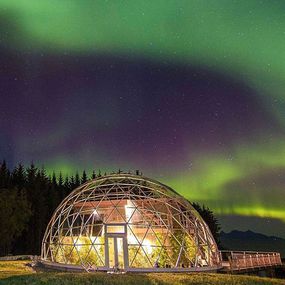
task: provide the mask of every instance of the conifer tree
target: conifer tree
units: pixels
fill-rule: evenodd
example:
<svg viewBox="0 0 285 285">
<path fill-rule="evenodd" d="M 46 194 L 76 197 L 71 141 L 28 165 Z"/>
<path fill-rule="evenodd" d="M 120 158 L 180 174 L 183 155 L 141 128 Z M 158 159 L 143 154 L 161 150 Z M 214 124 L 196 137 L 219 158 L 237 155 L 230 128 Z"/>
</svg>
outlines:
<svg viewBox="0 0 285 285">
<path fill-rule="evenodd" d="M 3 188 L 7 188 L 9 185 L 10 173 L 7 167 L 6 162 L 4 159 L 1 165 L 0 163 L 0 189 Z"/>
<path fill-rule="evenodd" d="M 60 171 L 57 185 L 58 197 L 59 195 L 59 200 L 62 201 L 66 195 L 67 194 L 65 190 L 63 178 L 62 174 Z"/>
<path fill-rule="evenodd" d="M 197 203 L 192 203 L 192 205 L 201 216 L 208 226 L 215 240 L 218 245 L 220 244 L 220 230 L 221 228 L 219 222 L 210 209 L 204 205 L 202 207 Z"/>
<path fill-rule="evenodd" d="M 80 184 L 80 179 L 79 174 L 80 173 L 76 172 L 75 179 L 75 188 L 77 188 Z"/>
<path fill-rule="evenodd" d="M 61 172 L 59 173 L 58 186 L 61 187 L 63 186 L 63 177 Z"/>
<path fill-rule="evenodd" d="M 75 187 L 76 189 L 75 184 L 76 186 L 75 181 L 73 174 L 70 179 L 70 181 L 69 185 L 70 189 L 75 189 Z"/>
<path fill-rule="evenodd" d="M 27 227 L 27 223 L 31 215 L 30 206 L 27 199 L 24 195 L 19 195 L 17 189 L 1 189 L 0 194 L 0 229 L 1 227 L 0 236 L 0 256 L 7 255 L 13 252 L 12 245 L 16 239 L 18 237 L 22 234 L 23 230 Z"/>
<path fill-rule="evenodd" d="M 16 166 L 12 173 L 12 184 L 20 190 L 24 188 L 25 186 L 26 176 L 24 166 L 22 164 L 18 164 L 17 168 Z"/>
<path fill-rule="evenodd" d="M 63 188 L 64 186 L 64 195 L 65 197 L 71 192 L 70 181 L 69 183 L 69 178 L 67 175 L 65 178 Z"/>
<path fill-rule="evenodd" d="M 81 184 L 85 184 L 83 183 L 87 182 L 88 178 L 85 170 L 84 169 L 82 175 L 81 180 Z"/>
</svg>

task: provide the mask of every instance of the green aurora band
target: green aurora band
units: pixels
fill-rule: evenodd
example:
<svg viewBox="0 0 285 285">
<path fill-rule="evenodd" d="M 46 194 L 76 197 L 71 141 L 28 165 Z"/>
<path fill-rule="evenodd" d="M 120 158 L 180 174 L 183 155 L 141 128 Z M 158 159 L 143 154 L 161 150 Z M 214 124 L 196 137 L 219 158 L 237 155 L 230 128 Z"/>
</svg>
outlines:
<svg viewBox="0 0 285 285">
<path fill-rule="evenodd" d="M 214 1 L 209 5 L 208 1 L 166 1 L 162 0 L 154 1 L 101 1 L 85 0 L 83 5 L 81 1 L 75 0 L 50 1 L 24 0 L 1 0 L 0 4 L 4 15 L 14 17 L 13 27 L 15 32 L 7 36 L 7 44 L 13 47 L 41 49 L 56 51 L 65 51 L 77 53 L 90 52 L 140 54 L 154 58 L 158 60 L 170 59 L 183 62 L 187 60 L 192 64 L 202 64 L 234 75 L 236 74 L 250 85 L 260 90 L 266 100 L 272 103 L 275 111 L 282 111 L 284 106 L 284 96 L 283 96 L 285 72 L 284 64 L 285 60 L 284 48 L 285 44 L 284 29 L 285 24 L 284 1 L 268 1 L 261 4 L 258 0 L 248 1 Z M 275 112 L 282 119 L 281 113 Z"/>
<path fill-rule="evenodd" d="M 229 159 L 221 154 L 217 155 L 216 157 L 209 155 L 197 162 L 190 171 L 169 179 L 168 184 L 175 189 L 181 189 L 181 193 L 188 197 L 190 200 L 202 201 L 207 205 L 212 208 L 219 214 L 232 214 L 248 216 L 267 217 L 279 219 L 285 221 L 284 198 L 284 190 L 285 144 L 273 143 L 270 147 L 264 146 L 249 146 L 237 148 L 233 158 Z M 188 189 L 192 189 L 190 195 Z"/>
<path fill-rule="evenodd" d="M 203 203 L 213 209 L 216 214 L 224 215 L 231 214 L 246 216 L 268 217 L 285 221 L 284 200 L 283 201 L 284 191 L 285 145 L 278 141 L 269 146 L 265 145 L 240 146 L 231 152 L 233 154 L 230 158 L 225 154 L 220 153 L 215 155 L 210 153 L 197 156 L 200 158 L 194 159 L 193 166 L 188 170 L 182 169 L 174 176 L 170 174 L 163 176 L 153 173 L 153 171 L 146 172 L 144 175 L 158 177 L 156 178 L 175 189 L 191 201 L 198 201 Z M 61 157 L 50 159 L 45 167 L 50 175 L 54 169 L 60 170 L 63 175 L 68 175 L 75 174 L 76 171 L 86 169 L 90 174 L 92 170 L 92 165 L 84 163 L 84 158 L 81 165 Z M 108 165 L 100 169 L 102 173 L 106 172 L 108 173 L 117 169 L 117 165 Z M 130 164 L 126 163 L 122 169 L 129 170 Z"/>
<path fill-rule="evenodd" d="M 238 78 L 248 86 L 256 90 L 267 109 L 285 127 L 284 107 L 285 73 L 285 25 L 284 2 L 278 1 L 235 1 L 222 0 L 218 1 L 167 1 L 163 0 L 149 1 L 120 1 L 32 0 L 0 0 L 1 16 L 13 19 L 11 31 L 5 38 L 5 45 L 11 49 L 28 50 L 39 52 L 83 54 L 88 53 L 106 54 L 110 53 L 123 54 L 130 56 L 142 55 L 156 61 L 186 62 L 190 64 L 204 66 Z M 187 171 L 178 169 L 176 174 L 157 178 L 169 185 L 192 200 L 203 202 L 220 214 L 235 214 L 248 216 L 271 217 L 285 221 L 284 185 L 280 176 L 285 167 L 285 152 L 284 133 L 270 143 L 264 143 L 257 139 L 250 145 L 239 145 L 235 147 L 233 159 L 229 161 L 226 153 L 204 154 L 194 159 L 193 167 Z M 82 165 L 59 156 L 45 163 L 49 172 L 53 169 L 61 170 L 66 175 L 85 168 L 89 171 L 93 168 L 82 161 Z M 255 178 L 269 172 L 277 180 L 272 184 L 255 182 Z M 108 164 L 102 171 L 114 170 L 113 165 Z"/>
</svg>

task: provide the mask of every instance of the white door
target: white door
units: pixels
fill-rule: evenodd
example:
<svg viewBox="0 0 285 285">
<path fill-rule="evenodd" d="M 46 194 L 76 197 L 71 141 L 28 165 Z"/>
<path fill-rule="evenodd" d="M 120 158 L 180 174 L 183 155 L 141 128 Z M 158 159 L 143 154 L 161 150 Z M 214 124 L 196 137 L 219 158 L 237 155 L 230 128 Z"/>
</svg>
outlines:
<svg viewBox="0 0 285 285">
<path fill-rule="evenodd" d="M 125 270 L 128 266 L 128 255 L 127 244 L 126 233 L 125 233 L 120 230 L 120 232 L 116 232 L 113 230 L 117 227 L 113 225 L 106 225 L 105 237 L 106 245 L 106 267 L 110 269 L 111 270 Z"/>
</svg>

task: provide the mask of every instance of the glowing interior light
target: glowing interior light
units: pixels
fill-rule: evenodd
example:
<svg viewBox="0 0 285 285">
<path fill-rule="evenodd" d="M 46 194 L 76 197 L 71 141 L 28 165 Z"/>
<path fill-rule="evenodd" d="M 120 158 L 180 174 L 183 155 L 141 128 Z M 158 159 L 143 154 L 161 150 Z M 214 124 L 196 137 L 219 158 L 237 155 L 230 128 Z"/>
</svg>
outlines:
<svg viewBox="0 0 285 285">
<path fill-rule="evenodd" d="M 126 206 L 125 204 L 125 209 L 126 221 L 131 222 L 131 220 L 130 220 L 133 215 L 134 211 L 135 211 L 135 207 L 134 203 L 130 200 L 128 200 Z"/>
<path fill-rule="evenodd" d="M 143 248 L 146 252 L 147 254 L 151 254 L 153 250 L 150 240 L 146 239 L 145 239 L 142 244 Z"/>
<path fill-rule="evenodd" d="M 99 218 L 99 215 L 96 209 L 94 209 L 92 213 L 92 215 L 93 215 L 97 218 Z"/>
<path fill-rule="evenodd" d="M 82 250 L 81 249 L 83 244 L 83 241 L 79 236 L 77 240 L 75 236 L 75 240 L 74 244 L 78 251 Z"/>
<path fill-rule="evenodd" d="M 100 240 L 97 236 L 94 236 L 90 237 L 90 238 L 92 242 L 92 246 L 91 251 L 94 250 L 93 247 L 96 249 L 97 253 L 101 251 L 100 250 L 102 246 L 102 244 L 100 244 Z"/>
<path fill-rule="evenodd" d="M 118 250 L 119 252 L 123 252 L 123 242 L 122 238 L 118 238 L 120 239 L 117 239 L 117 244 L 118 242 L 117 247 L 118 245 Z"/>
<path fill-rule="evenodd" d="M 138 241 L 134 235 L 130 234 L 128 236 L 128 243 L 134 245 L 139 244 Z"/>
<path fill-rule="evenodd" d="M 97 237 L 98 236 L 90 236 L 90 239 L 92 242 L 93 243 L 96 241 Z"/>
</svg>

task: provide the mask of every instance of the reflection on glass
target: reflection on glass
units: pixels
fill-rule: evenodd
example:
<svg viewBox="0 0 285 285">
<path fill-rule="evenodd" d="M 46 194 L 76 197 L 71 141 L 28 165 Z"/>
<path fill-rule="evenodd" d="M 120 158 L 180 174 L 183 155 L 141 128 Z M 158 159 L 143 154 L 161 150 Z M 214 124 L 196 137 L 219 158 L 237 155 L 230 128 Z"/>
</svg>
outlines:
<svg viewBox="0 0 285 285">
<path fill-rule="evenodd" d="M 123 226 L 113 225 L 112 226 L 108 225 L 107 228 L 107 233 L 123 233 L 125 232 L 125 228 L 123 224 Z"/>
<path fill-rule="evenodd" d="M 115 256 L 114 243 L 114 239 L 113 237 L 109 237 L 108 239 L 108 243 L 109 259 L 109 268 L 114 268 L 115 266 Z"/>
</svg>

